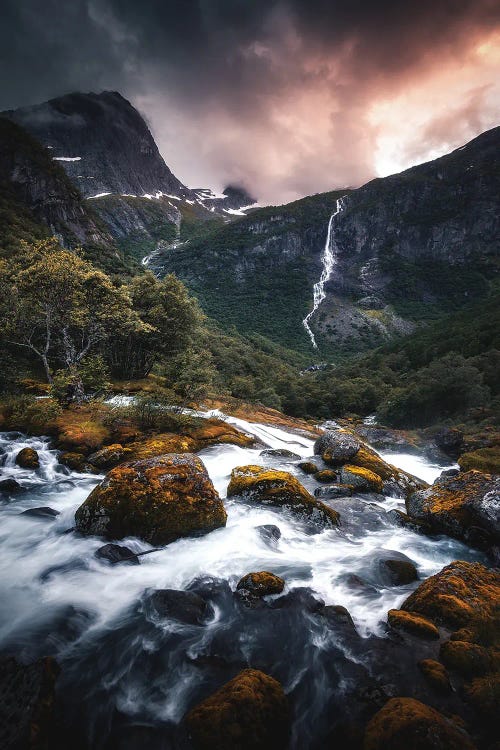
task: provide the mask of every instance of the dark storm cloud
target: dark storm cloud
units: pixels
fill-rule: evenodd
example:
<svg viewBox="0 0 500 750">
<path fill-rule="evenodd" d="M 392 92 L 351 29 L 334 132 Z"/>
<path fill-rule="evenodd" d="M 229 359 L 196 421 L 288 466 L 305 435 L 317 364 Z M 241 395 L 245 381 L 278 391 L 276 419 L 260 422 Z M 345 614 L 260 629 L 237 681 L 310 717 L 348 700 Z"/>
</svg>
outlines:
<svg viewBox="0 0 500 750">
<path fill-rule="evenodd" d="M 396 0 L 338 2 L 326 0 L 78 0 L 72 2 L 31 0 L 4 0 L 0 31 L 0 62 L 3 70 L 0 108 L 7 108 L 35 102 L 73 90 L 119 89 L 147 115 L 165 158 L 180 178 L 192 184 L 241 180 L 266 199 L 285 199 L 343 184 L 357 184 L 375 173 L 378 157 L 386 170 L 399 163 L 382 144 L 399 138 L 398 157 L 402 162 L 426 157 L 424 136 L 444 149 L 494 123 L 489 121 L 498 115 L 492 103 L 498 91 L 489 89 L 496 59 L 487 44 L 500 23 L 500 4 L 495 0 L 423 0 L 407 3 Z M 422 125 L 410 134 L 409 118 Z M 463 118 L 451 117 L 446 98 L 453 102 L 452 112 Z M 403 118 L 399 127 L 394 130 L 394 118 Z"/>
</svg>

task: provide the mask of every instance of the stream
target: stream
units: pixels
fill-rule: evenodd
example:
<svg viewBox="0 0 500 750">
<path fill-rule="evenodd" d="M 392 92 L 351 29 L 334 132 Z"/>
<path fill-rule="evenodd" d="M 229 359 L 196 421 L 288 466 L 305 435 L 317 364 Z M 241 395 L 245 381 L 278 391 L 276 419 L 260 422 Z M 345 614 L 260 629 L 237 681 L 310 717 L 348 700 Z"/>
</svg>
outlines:
<svg viewBox="0 0 500 750">
<path fill-rule="evenodd" d="M 130 726 L 151 729 L 148 749 L 184 747 L 176 729 L 186 710 L 248 664 L 276 675 L 294 701 L 293 748 L 321 747 L 323 714 L 333 708 L 361 669 L 370 669 L 365 645 L 384 633 L 387 610 L 400 605 L 418 583 L 397 587 L 384 580 L 377 562 L 385 557 L 406 556 L 416 564 L 420 579 L 427 578 L 455 559 L 481 560 L 481 554 L 446 536 L 429 538 L 391 524 L 386 511 L 405 506 L 398 498 L 362 497 L 325 501 L 341 513 L 342 529 L 317 531 L 284 510 L 256 507 L 234 498 L 225 501 L 228 525 L 203 537 L 179 540 L 141 558 L 141 565 L 111 565 L 93 555 L 104 541 L 71 533 L 75 511 L 102 477 L 73 472 L 58 463 L 58 454 L 45 438 L 28 438 L 18 433 L 0 433 L 1 479 L 14 478 L 25 490 L 1 504 L 0 549 L 0 649 L 26 661 L 53 654 L 62 668 L 57 688 L 67 723 L 80 728 L 90 748 L 128 748 Z M 217 490 L 224 499 L 231 469 L 244 464 L 265 465 L 294 473 L 312 493 L 319 484 L 301 472 L 293 460 L 261 455 L 262 449 L 218 444 L 199 453 Z M 160 618 L 148 603 L 147 592 L 161 588 L 192 590 L 207 597 L 211 605 L 211 618 L 203 627 Z M 253 612 L 235 605 L 233 593 L 239 578 L 250 571 L 268 570 L 286 579 L 286 606 Z M 360 637 L 356 652 L 314 617 L 311 607 L 300 604 L 313 594 L 328 603 L 347 607 Z M 285 448 L 305 458 L 313 454 L 313 440 L 277 428 L 228 417 L 227 421 L 271 448 Z M 383 458 L 430 482 L 445 468 L 412 455 L 383 453 Z M 39 452 L 41 468 L 34 472 L 16 467 L 15 455 L 26 446 Z M 43 505 L 60 512 L 55 519 L 36 518 L 22 512 Z M 266 524 L 278 525 L 282 536 L 273 543 L 263 537 L 256 527 Z M 133 537 L 119 542 L 137 553 L 152 548 Z M 154 740 L 158 727 L 169 732 L 174 745 Z"/>
</svg>

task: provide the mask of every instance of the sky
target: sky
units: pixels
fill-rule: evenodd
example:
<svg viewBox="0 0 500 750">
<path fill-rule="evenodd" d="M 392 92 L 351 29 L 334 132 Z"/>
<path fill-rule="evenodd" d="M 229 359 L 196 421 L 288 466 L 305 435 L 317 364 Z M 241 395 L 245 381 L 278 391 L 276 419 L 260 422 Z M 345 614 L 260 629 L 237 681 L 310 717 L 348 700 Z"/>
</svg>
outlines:
<svg viewBox="0 0 500 750">
<path fill-rule="evenodd" d="M 191 187 L 207 186 L 219 190 L 229 183 L 243 185 L 263 203 L 282 203 L 306 195 L 340 187 L 357 186 L 376 176 L 387 175 L 448 152 L 500 122 L 500 2 L 493 0 L 200 0 L 2 0 L 0 31 L 0 110 L 36 103 L 73 91 L 119 90 L 147 119 L 165 161 L 180 180 Z"/>
</svg>

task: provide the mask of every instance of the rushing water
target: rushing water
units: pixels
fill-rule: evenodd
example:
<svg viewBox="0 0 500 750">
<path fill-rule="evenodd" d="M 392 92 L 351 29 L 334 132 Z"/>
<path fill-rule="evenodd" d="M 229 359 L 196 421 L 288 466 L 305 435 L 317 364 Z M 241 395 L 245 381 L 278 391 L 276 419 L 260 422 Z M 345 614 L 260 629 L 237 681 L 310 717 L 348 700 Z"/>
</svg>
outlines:
<svg viewBox="0 0 500 750">
<path fill-rule="evenodd" d="M 479 554 L 446 537 L 430 539 L 390 524 L 386 511 L 403 504 L 395 498 L 354 498 L 328 502 L 341 513 L 342 530 L 315 530 L 296 517 L 277 509 L 256 507 L 236 499 L 225 500 L 228 517 L 227 526 L 202 537 L 178 541 L 141 558 L 141 565 L 112 565 L 93 556 L 102 539 L 73 534 L 74 513 L 101 477 L 73 473 L 61 465 L 46 439 L 12 434 L 0 435 L 1 478 L 15 478 L 25 489 L 1 505 L 0 548 L 0 647 L 27 661 L 49 653 L 55 655 L 62 667 L 60 689 L 68 720 L 81 725 L 92 747 L 102 748 L 116 723 L 134 721 L 166 727 L 179 722 L 187 708 L 224 681 L 223 663 L 230 663 L 230 676 L 247 663 L 264 668 L 280 678 L 287 692 L 294 696 L 296 715 L 292 747 L 313 747 L 307 743 L 332 692 L 325 687 L 332 664 L 330 648 L 340 650 L 344 672 L 335 678 L 338 687 L 349 670 L 359 669 L 359 660 L 328 635 L 307 612 L 293 610 L 245 611 L 236 607 L 232 592 L 243 573 L 268 569 L 286 579 L 285 594 L 300 587 L 309 587 L 328 604 L 341 604 L 348 608 L 362 637 L 382 633 L 387 610 L 400 604 L 415 585 L 394 587 L 382 578 L 377 562 L 384 558 L 405 555 L 416 564 L 421 578 L 429 576 L 454 559 L 479 559 Z M 318 483 L 302 474 L 293 460 L 260 455 L 262 449 L 220 444 L 199 453 L 219 493 L 224 498 L 232 467 L 248 464 L 263 464 L 293 472 L 312 492 Z M 148 606 L 145 591 L 161 588 L 185 589 L 189 586 L 208 596 L 212 604 L 212 618 L 203 628 L 160 619 Z M 303 458 L 312 455 L 312 440 L 277 428 L 228 417 L 231 422 L 271 448 L 287 448 Z M 390 454 L 392 462 L 432 480 L 442 469 L 414 456 Z M 29 446 L 39 451 L 41 466 L 36 472 L 20 469 L 14 462 L 19 449 Z M 25 516 L 23 510 L 46 505 L 60 512 L 55 521 Z M 274 523 L 282 532 L 277 544 L 266 543 L 255 527 Z M 129 538 L 121 542 L 136 552 L 151 549 L 140 540 Z"/>
<path fill-rule="evenodd" d="M 303 321 L 303 325 L 309 336 L 312 344 L 314 348 L 318 348 L 314 335 L 310 327 L 309 322 L 326 296 L 324 288 L 332 273 L 335 261 L 335 257 L 333 245 L 333 223 L 335 218 L 344 209 L 344 197 L 337 199 L 335 212 L 331 216 L 328 225 L 327 235 L 324 250 L 322 256 L 323 269 L 319 281 L 313 285 L 313 308 Z"/>
</svg>

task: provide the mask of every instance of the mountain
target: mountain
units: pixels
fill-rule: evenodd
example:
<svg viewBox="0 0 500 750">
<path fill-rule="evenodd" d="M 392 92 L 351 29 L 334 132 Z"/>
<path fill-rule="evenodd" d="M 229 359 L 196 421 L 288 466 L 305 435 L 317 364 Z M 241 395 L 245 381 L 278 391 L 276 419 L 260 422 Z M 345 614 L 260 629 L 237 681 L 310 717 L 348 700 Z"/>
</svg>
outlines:
<svg viewBox="0 0 500 750">
<path fill-rule="evenodd" d="M 325 287 L 326 298 L 310 321 L 322 353 L 340 356 L 366 350 L 414 329 L 417 324 L 431 320 L 488 294 L 498 275 L 500 216 L 498 198 L 500 191 L 500 128 L 495 128 L 446 156 L 386 178 L 377 179 L 360 188 L 317 195 L 284 206 L 259 209 L 232 224 L 215 229 L 202 241 L 197 239 L 154 259 L 158 272 L 176 272 L 198 296 L 206 311 L 226 326 L 233 324 L 244 331 L 255 330 L 281 343 L 303 349 L 311 348 L 301 321 L 312 306 L 313 285 L 320 277 L 329 219 L 336 209 L 336 200 L 344 194 L 341 210 L 333 218 L 330 247 L 334 259 L 333 271 Z"/>
<path fill-rule="evenodd" d="M 19 126 L 5 118 L 0 118 L 0 250 L 3 255 L 13 253 L 21 239 L 31 240 L 53 235 L 65 246 L 73 249 L 82 245 L 95 260 L 113 270 L 124 270 L 124 261 L 107 229 L 83 199 L 58 163 L 53 161 L 49 152 Z"/>
</svg>

